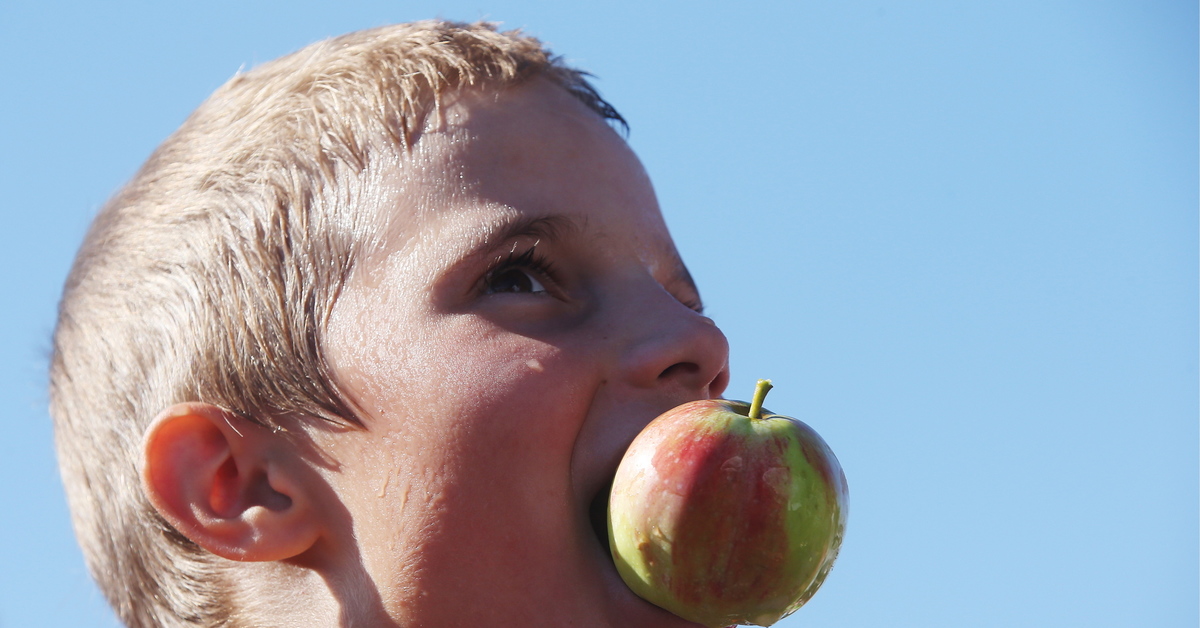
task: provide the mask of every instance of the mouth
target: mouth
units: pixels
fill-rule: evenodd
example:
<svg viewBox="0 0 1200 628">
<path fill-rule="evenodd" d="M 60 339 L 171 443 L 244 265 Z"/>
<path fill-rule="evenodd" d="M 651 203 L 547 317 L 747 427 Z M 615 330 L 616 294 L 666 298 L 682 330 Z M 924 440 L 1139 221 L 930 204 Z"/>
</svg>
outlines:
<svg viewBox="0 0 1200 628">
<path fill-rule="evenodd" d="M 579 493 L 580 501 L 576 502 L 579 515 L 586 516 L 586 522 L 579 518 L 576 539 L 586 554 L 591 554 L 586 562 L 605 601 L 603 625 L 627 628 L 704 628 L 699 625 L 682 619 L 636 595 L 620 576 L 610 548 L 609 535 L 609 505 L 618 469 L 632 439 L 626 442 L 610 443 L 602 457 L 589 457 L 583 465 L 588 481 L 580 488 L 587 487 Z M 592 541 L 585 540 L 589 526 Z"/>
<path fill-rule="evenodd" d="M 610 495 L 613 484 L 613 478 L 609 477 L 592 498 L 589 505 L 589 519 L 594 537 L 605 556 L 611 556 L 608 531 L 608 512 Z"/>
<path fill-rule="evenodd" d="M 602 555 L 597 558 L 603 562 L 604 579 L 610 591 L 618 599 L 624 600 L 623 605 L 630 610 L 630 614 L 614 622 L 613 625 L 631 626 L 629 625 L 681 628 L 702 628 L 700 625 L 688 622 L 636 596 L 621 579 L 617 571 L 610 548 L 608 530 L 608 517 L 609 503 L 615 474 L 615 470 L 593 496 L 589 503 L 588 516 L 597 551 Z"/>
</svg>

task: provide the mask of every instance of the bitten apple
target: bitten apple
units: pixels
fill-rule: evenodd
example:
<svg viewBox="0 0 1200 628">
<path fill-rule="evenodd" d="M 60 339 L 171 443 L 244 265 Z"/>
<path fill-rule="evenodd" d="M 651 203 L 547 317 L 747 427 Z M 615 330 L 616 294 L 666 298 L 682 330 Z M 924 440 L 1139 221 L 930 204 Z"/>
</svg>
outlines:
<svg viewBox="0 0 1200 628">
<path fill-rule="evenodd" d="M 684 404 L 657 417 L 631 444 L 616 473 L 609 503 L 609 538 L 611 551 L 619 573 L 629 587 L 642 598 L 688 620 L 715 628 L 737 624 L 771 625 L 808 601 L 825 579 L 834 562 L 844 534 L 847 511 L 847 483 L 839 463 L 822 438 L 803 422 L 762 410 L 762 401 L 772 384 L 760 379 L 752 403 L 714 399 Z"/>
</svg>

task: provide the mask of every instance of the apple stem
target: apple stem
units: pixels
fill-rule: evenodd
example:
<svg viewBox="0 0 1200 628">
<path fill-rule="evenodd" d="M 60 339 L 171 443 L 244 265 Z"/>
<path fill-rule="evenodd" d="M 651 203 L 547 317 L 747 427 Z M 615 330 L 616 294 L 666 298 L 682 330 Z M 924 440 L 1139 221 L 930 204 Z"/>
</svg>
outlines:
<svg viewBox="0 0 1200 628">
<path fill-rule="evenodd" d="M 757 383 L 756 389 L 753 397 L 748 415 L 752 419 L 761 419 L 762 405 L 765 398 L 768 392 L 773 386 L 771 380 L 763 379 L 759 379 Z"/>
</svg>

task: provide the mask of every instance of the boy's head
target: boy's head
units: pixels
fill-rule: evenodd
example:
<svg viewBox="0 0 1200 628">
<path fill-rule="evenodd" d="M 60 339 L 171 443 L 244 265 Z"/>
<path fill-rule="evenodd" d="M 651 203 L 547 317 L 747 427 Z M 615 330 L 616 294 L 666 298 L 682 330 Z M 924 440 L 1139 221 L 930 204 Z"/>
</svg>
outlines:
<svg viewBox="0 0 1200 628">
<path fill-rule="evenodd" d="M 121 617 L 130 625 L 660 625 L 673 619 L 632 596 L 619 581 L 600 538 L 606 485 L 630 439 L 655 415 L 683 401 L 720 394 L 726 380 L 726 340 L 699 311 L 699 298 L 666 232 L 648 179 L 623 141 L 604 121 L 621 119 L 576 72 L 553 60 L 536 40 L 478 25 L 422 23 L 367 31 L 324 42 L 234 78 L 189 118 L 98 216 L 67 283 L 56 333 L 51 386 L 60 462 L 79 537 L 93 572 Z"/>
</svg>

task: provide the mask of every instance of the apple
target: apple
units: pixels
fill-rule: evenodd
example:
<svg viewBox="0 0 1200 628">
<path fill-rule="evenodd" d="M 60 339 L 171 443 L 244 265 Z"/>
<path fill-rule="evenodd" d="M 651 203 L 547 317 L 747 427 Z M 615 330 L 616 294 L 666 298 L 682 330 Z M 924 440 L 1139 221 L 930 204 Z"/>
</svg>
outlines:
<svg viewBox="0 0 1200 628">
<path fill-rule="evenodd" d="M 760 379 L 751 404 L 715 398 L 687 403 L 660 415 L 637 436 L 619 464 L 609 501 L 608 533 L 612 556 L 622 580 L 640 597 L 685 619 L 715 628 L 736 624 L 771 625 L 808 601 L 825 579 L 837 556 L 846 524 L 848 492 L 845 476 L 833 453 L 817 433 L 801 421 L 762 410 L 762 402 L 772 383 Z"/>
</svg>

